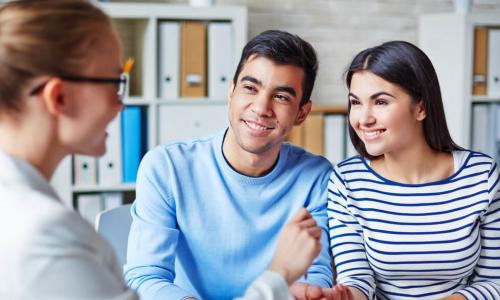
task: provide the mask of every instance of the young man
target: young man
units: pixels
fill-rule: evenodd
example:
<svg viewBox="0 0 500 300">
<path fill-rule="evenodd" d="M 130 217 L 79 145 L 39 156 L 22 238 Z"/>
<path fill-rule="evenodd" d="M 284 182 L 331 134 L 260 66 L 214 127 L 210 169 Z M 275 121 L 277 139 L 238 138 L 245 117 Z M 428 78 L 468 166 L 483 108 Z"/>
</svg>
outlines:
<svg viewBox="0 0 500 300">
<path fill-rule="evenodd" d="M 129 239 L 127 263 L 125 267 L 125 276 L 130 286 L 138 290 L 143 299 L 184 299 L 192 297 L 206 299 L 229 299 L 242 295 L 249 284 L 269 266 L 280 230 L 290 217 L 303 207 L 309 211 L 323 231 L 321 238 L 322 250 L 307 272 L 307 283 L 331 288 L 332 276 L 326 226 L 327 181 L 332 168 L 328 161 L 284 142 L 291 129 L 304 121 L 311 109 L 310 97 L 317 72 L 317 57 L 311 45 L 294 35 L 280 31 L 266 31 L 251 40 L 245 47 L 229 91 L 229 129 L 212 136 L 186 142 L 157 147 L 146 155 L 141 163 L 136 186 L 136 200 L 132 208 L 133 222 Z"/>
</svg>

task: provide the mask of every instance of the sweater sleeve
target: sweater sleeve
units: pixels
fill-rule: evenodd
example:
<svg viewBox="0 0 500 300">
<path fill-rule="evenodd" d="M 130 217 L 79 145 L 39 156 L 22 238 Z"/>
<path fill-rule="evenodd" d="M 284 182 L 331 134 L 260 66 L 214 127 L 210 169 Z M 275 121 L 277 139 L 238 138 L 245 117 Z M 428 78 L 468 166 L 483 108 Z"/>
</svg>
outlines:
<svg viewBox="0 0 500 300">
<path fill-rule="evenodd" d="M 169 186 L 171 178 L 167 178 L 169 165 L 161 152 L 157 149 L 148 153 L 142 160 L 137 177 L 136 190 L 136 199 L 131 208 L 131 213 L 133 220 L 128 241 L 127 262 L 124 268 L 124 275 L 128 285 L 137 290 L 142 299 L 184 299 L 195 296 L 174 284 L 175 274 L 175 262 L 179 233 L 177 226 L 175 207 L 175 203 L 172 198 Z"/>
<path fill-rule="evenodd" d="M 480 223 L 481 250 L 479 259 L 473 273 L 469 286 L 457 292 L 469 299 L 500 299 L 500 205 L 500 178 L 498 169 L 496 163 L 492 163 L 492 167 L 488 174 L 488 189 L 485 193 L 489 199 L 489 205 L 487 211 L 481 216 Z"/>
<path fill-rule="evenodd" d="M 333 278 L 333 274 L 331 264 L 331 257 L 329 253 L 328 225 L 327 222 L 327 187 L 329 175 L 332 169 L 329 162 L 325 161 L 325 164 L 322 166 L 324 170 L 318 178 L 316 186 L 312 187 L 316 194 L 310 196 L 311 199 L 306 207 L 316 221 L 318 225 L 322 230 L 321 241 L 322 248 L 317 258 L 313 261 L 312 265 L 308 269 L 306 278 L 302 278 L 298 281 L 320 286 L 324 288 L 328 288 L 333 286 L 332 280 Z"/>
<path fill-rule="evenodd" d="M 336 271 L 336 283 L 357 288 L 365 294 L 368 299 L 374 299 L 375 285 L 374 274 L 368 263 L 363 237 L 362 229 L 355 216 L 350 212 L 348 203 L 346 185 L 337 166 L 331 174 L 328 186 L 328 220 L 331 252 L 333 257 Z"/>
</svg>

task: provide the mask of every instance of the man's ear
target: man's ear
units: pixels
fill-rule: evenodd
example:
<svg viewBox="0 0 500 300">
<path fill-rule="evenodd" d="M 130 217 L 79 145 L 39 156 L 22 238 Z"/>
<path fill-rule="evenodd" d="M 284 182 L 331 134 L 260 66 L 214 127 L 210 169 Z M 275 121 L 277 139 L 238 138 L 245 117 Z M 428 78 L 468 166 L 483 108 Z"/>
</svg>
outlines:
<svg viewBox="0 0 500 300">
<path fill-rule="evenodd" d="M 312 104 L 313 103 L 309 100 L 299 108 L 299 111 L 295 121 L 294 125 L 300 125 L 306 118 L 310 112 L 311 110 Z"/>
<path fill-rule="evenodd" d="M 421 121 L 425 119 L 426 117 L 426 113 L 425 106 L 422 99 L 417 103 L 416 108 L 416 119 L 419 121 Z"/>
<path fill-rule="evenodd" d="M 228 103 L 231 102 L 232 96 L 235 86 L 234 82 L 232 79 L 231 82 L 229 86 L 228 87 L 227 95 Z"/>
<path fill-rule="evenodd" d="M 41 94 L 42 100 L 46 107 L 48 112 L 53 115 L 56 115 L 63 111 L 66 105 L 66 103 L 63 91 L 63 81 L 58 78 L 51 78 L 46 84 Z"/>
</svg>

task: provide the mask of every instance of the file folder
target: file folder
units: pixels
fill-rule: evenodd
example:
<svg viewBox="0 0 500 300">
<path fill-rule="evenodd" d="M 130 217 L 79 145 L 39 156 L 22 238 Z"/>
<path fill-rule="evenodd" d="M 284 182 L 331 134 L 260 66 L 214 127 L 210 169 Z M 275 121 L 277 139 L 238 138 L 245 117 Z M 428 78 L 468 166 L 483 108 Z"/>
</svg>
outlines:
<svg viewBox="0 0 500 300">
<path fill-rule="evenodd" d="M 141 158 L 146 153 L 147 143 L 146 110 L 141 108 L 140 106 L 127 106 L 122 113 L 122 155 L 123 159 L 122 163 L 123 171 L 123 183 L 134 183 L 136 180 L 137 172 Z"/>
<path fill-rule="evenodd" d="M 302 126 L 304 126 L 304 148 L 308 151 L 314 154 L 319 155 L 324 155 L 324 131 L 323 114 L 309 114 L 309 115 L 304 122 Z"/>
<path fill-rule="evenodd" d="M 489 29 L 488 40 L 488 68 L 487 91 L 487 95 L 490 97 L 500 97 L 500 29 Z"/>
<path fill-rule="evenodd" d="M 488 104 L 474 104 L 472 110 L 473 115 L 472 116 L 472 146 L 473 150 L 485 153 L 488 153 L 490 147 L 488 139 L 489 135 L 489 116 L 488 112 L 489 106 Z"/>
<path fill-rule="evenodd" d="M 179 86 L 180 84 L 179 79 L 180 45 L 180 24 L 177 22 L 164 21 L 159 23 L 159 38 L 158 59 L 159 63 L 158 67 L 159 69 L 158 80 L 159 96 L 161 99 L 168 100 L 177 99 L 179 96 Z"/>
<path fill-rule="evenodd" d="M 100 194 L 82 194 L 77 196 L 77 209 L 80 215 L 86 220 L 94 227 L 95 219 L 98 213 L 104 209 L 103 200 Z"/>
<path fill-rule="evenodd" d="M 233 53 L 232 44 L 233 46 L 231 23 L 225 22 L 211 22 L 208 27 L 208 54 L 209 72 L 208 76 L 209 86 L 208 90 L 210 100 L 227 100 L 228 87 L 231 80 L 232 71 Z"/>
<path fill-rule="evenodd" d="M 486 90 L 487 84 L 486 80 L 487 72 L 487 53 L 488 33 L 488 29 L 485 27 L 476 27 L 474 31 L 474 46 L 473 77 L 473 95 L 486 95 Z"/>
<path fill-rule="evenodd" d="M 190 106 L 184 105 L 163 105 L 159 106 L 158 114 L 158 140 L 159 144 L 166 144 L 182 140 L 185 140 L 212 134 L 224 129 L 228 126 L 227 109 L 227 105 L 215 105 L 207 102 L 205 105 Z"/>
<path fill-rule="evenodd" d="M 119 192 L 105 192 L 107 193 L 102 193 L 103 205 L 103 209 L 106 210 L 113 208 L 115 208 L 123 205 L 124 200 L 123 193 Z"/>
<path fill-rule="evenodd" d="M 346 145 L 345 126 L 346 119 L 344 115 L 325 115 L 324 118 L 324 155 L 333 165 L 341 161 L 345 158 Z"/>
<path fill-rule="evenodd" d="M 194 21 L 189 21 L 187 22 L 183 22 L 181 28 L 181 97 L 207 97 L 206 89 L 207 81 L 206 79 L 207 71 L 206 63 L 207 59 L 207 49 L 206 41 L 207 39 L 206 26 L 204 22 Z"/>
<path fill-rule="evenodd" d="M 122 179 L 121 172 L 122 174 L 121 147 L 121 117 L 119 114 L 108 126 L 107 131 L 108 135 L 106 141 L 106 153 L 102 157 L 98 158 L 98 183 L 101 185 L 111 185 L 120 184 Z"/>
<path fill-rule="evenodd" d="M 74 185 L 93 185 L 97 184 L 97 173 L 96 160 L 94 157 L 83 155 L 74 155 Z"/>
</svg>

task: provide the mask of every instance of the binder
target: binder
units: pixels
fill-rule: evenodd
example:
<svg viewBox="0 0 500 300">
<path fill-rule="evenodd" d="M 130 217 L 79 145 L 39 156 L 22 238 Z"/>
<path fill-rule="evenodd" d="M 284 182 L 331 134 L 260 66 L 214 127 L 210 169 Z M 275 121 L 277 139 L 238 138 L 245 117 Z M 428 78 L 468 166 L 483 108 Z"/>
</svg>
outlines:
<svg viewBox="0 0 500 300">
<path fill-rule="evenodd" d="M 108 126 L 107 131 L 108 135 L 106 141 L 106 153 L 97 160 L 98 168 L 98 183 L 101 185 L 109 185 L 120 184 L 122 178 L 121 174 L 122 170 L 121 151 L 121 117 L 119 114 Z"/>
<path fill-rule="evenodd" d="M 302 124 L 299 126 L 294 126 L 290 132 L 287 137 L 287 141 L 292 144 L 302 147 L 304 143 L 303 136 L 304 138 L 304 130 Z"/>
<path fill-rule="evenodd" d="M 485 153 L 488 153 L 489 149 L 489 144 L 488 140 L 489 134 L 489 116 L 488 112 L 489 104 L 474 104 L 472 110 L 473 115 L 472 116 L 472 146 L 473 150 Z"/>
<path fill-rule="evenodd" d="M 303 138 L 304 140 L 304 148 L 308 151 L 314 154 L 320 155 L 324 155 L 324 140 L 323 142 L 324 133 L 323 114 L 310 114 L 306 119 L 303 124 L 304 128 L 304 134 Z"/>
<path fill-rule="evenodd" d="M 485 27 L 476 27 L 474 30 L 474 50 L 473 73 L 473 84 L 472 91 L 473 95 L 486 95 L 486 90 L 487 84 L 486 80 L 487 72 L 487 53 L 488 33 L 488 29 Z"/>
<path fill-rule="evenodd" d="M 147 141 L 146 110 L 141 108 L 140 106 L 127 106 L 122 113 L 122 118 L 121 122 L 122 128 L 122 159 L 123 157 L 122 165 L 123 171 L 122 176 L 122 181 L 126 183 L 134 183 L 136 180 L 137 172 L 141 158 L 145 154 L 147 147 Z"/>
<path fill-rule="evenodd" d="M 496 115 L 495 113 L 495 120 L 493 128 L 492 126 L 492 131 L 494 131 L 495 139 L 494 145 L 495 149 L 495 157 L 496 161 L 500 166 L 500 104 L 498 103 L 494 103 Z"/>
<path fill-rule="evenodd" d="M 159 63 L 158 68 L 158 84 L 159 92 L 158 90 L 159 97 L 165 100 L 177 99 L 179 96 L 179 81 L 180 41 L 180 24 L 177 22 L 168 21 L 159 22 L 159 38 L 158 59 Z"/>
<path fill-rule="evenodd" d="M 101 194 L 103 201 L 103 208 L 106 210 L 117 207 L 123 205 L 123 193 L 119 192 L 106 192 L 108 193 L 103 193 Z"/>
<path fill-rule="evenodd" d="M 181 97 L 203 97 L 207 96 L 206 89 L 207 80 L 206 79 L 207 72 L 206 68 L 207 54 L 207 47 L 206 42 L 207 36 L 205 23 L 197 21 L 189 21 L 187 22 L 183 22 L 181 28 Z"/>
<path fill-rule="evenodd" d="M 219 23 L 211 22 L 208 27 L 208 60 L 209 66 L 208 79 L 209 85 L 208 90 L 210 99 L 215 100 L 226 100 L 227 98 L 228 87 L 230 82 L 232 73 L 233 51 L 232 47 L 233 43 L 232 36 L 232 30 L 231 23 L 225 22 L 217 22 Z"/>
<path fill-rule="evenodd" d="M 349 124 L 348 117 L 347 115 L 346 127 L 345 125 L 346 135 L 346 158 L 349 158 L 358 155 L 358 153 L 355 148 L 350 138 L 349 131 Z"/>
<path fill-rule="evenodd" d="M 74 155 L 74 185 L 93 185 L 97 184 L 97 173 L 96 160 L 94 157 L 83 155 Z"/>
<path fill-rule="evenodd" d="M 500 97 L 500 29 L 489 29 L 488 34 L 488 62 L 487 95 L 490 97 Z"/>
<path fill-rule="evenodd" d="M 160 105 L 158 111 L 158 140 L 159 144 L 166 144 L 182 140 L 205 136 L 222 130 L 228 126 L 227 109 L 227 105 L 216 105 L 205 102 L 205 105 L 190 106 L 182 105 Z"/>
<path fill-rule="evenodd" d="M 77 196 L 77 209 L 80 215 L 86 220 L 94 227 L 95 220 L 98 213 L 104 209 L 103 202 L 102 198 L 100 194 L 81 194 Z"/>
<path fill-rule="evenodd" d="M 325 115 L 324 118 L 324 155 L 333 165 L 341 161 L 345 158 L 346 144 L 345 128 L 345 124 L 346 120 L 344 115 Z"/>
</svg>

